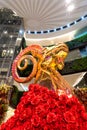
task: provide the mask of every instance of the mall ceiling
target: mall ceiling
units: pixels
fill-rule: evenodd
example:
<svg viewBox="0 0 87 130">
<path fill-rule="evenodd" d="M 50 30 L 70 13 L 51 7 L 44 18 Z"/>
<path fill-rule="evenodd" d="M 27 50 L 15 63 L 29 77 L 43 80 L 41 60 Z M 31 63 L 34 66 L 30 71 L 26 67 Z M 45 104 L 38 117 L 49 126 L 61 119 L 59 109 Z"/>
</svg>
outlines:
<svg viewBox="0 0 87 130">
<path fill-rule="evenodd" d="M 26 32 L 25 34 L 27 38 L 29 38 L 28 37 L 33 39 L 42 38 L 47 38 L 56 36 L 67 33 L 68 32 L 78 29 L 82 28 L 87 25 L 87 0 L 0 0 L 0 8 L 4 8 L 3 7 L 11 9 L 16 13 L 14 14 L 20 16 L 24 18 L 24 27 Z"/>
</svg>

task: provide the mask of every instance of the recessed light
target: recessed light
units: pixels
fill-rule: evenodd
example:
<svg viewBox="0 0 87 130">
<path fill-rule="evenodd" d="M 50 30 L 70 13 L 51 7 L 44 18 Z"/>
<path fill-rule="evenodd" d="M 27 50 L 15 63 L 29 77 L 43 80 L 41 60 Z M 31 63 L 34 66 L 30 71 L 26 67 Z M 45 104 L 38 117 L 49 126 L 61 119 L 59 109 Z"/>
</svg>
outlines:
<svg viewBox="0 0 87 130">
<path fill-rule="evenodd" d="M 67 27 L 70 27 L 70 24 L 67 24 Z"/>
<path fill-rule="evenodd" d="M 81 16 L 82 20 L 84 19 L 83 15 L 82 18 Z"/>
<path fill-rule="evenodd" d="M 75 24 L 78 24 L 76 23 L 78 22 L 74 21 Z"/>
<path fill-rule="evenodd" d="M 34 31 L 36 35 L 37 33 L 36 29 L 35 31 Z"/>
<path fill-rule="evenodd" d="M 30 34 L 30 30 L 28 30 L 27 33 Z"/>
<path fill-rule="evenodd" d="M 67 7 L 67 11 L 71 12 L 72 11 L 73 11 L 75 7 L 72 3 L 72 5 L 70 5 Z"/>
</svg>

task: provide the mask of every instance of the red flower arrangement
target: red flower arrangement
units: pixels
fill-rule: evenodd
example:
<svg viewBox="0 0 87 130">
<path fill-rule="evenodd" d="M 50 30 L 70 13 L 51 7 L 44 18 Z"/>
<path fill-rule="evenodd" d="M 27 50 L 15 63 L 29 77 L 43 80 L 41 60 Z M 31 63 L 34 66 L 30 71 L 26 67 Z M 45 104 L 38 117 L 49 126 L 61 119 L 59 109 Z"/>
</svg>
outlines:
<svg viewBox="0 0 87 130">
<path fill-rule="evenodd" d="M 18 105 L 16 110 L 15 111 L 13 116 L 0 126 L 0 130 L 87 130 L 87 114 L 84 107 L 81 104 L 75 96 L 68 97 L 67 95 L 58 95 L 54 92 L 44 87 L 42 87 L 37 84 L 31 84 L 29 87 L 29 91 L 24 93 L 19 104 Z"/>
</svg>

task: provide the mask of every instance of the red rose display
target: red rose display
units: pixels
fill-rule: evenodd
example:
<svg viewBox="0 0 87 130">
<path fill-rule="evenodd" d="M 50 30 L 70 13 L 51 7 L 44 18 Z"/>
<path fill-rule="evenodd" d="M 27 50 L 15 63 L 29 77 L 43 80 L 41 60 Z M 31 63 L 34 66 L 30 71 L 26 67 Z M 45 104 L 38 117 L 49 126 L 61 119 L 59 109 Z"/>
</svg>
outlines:
<svg viewBox="0 0 87 130">
<path fill-rule="evenodd" d="M 47 89 L 47 88 L 40 86 L 37 84 L 31 84 L 29 87 L 29 91 L 24 93 L 15 111 L 13 116 L 0 126 L 0 130 L 87 130 L 87 114 L 84 107 L 78 100 L 75 96 L 68 96 L 64 94 L 60 95 L 60 94 L 58 95 L 53 91 Z"/>
</svg>

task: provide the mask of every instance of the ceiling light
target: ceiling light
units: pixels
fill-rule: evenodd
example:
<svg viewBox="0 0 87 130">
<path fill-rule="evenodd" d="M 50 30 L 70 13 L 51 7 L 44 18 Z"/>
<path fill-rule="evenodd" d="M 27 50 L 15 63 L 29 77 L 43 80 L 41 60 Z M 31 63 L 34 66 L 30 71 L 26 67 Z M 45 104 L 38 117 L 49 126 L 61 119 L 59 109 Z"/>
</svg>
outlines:
<svg viewBox="0 0 87 130">
<path fill-rule="evenodd" d="M 48 32 L 49 34 L 49 29 Z"/>
<path fill-rule="evenodd" d="M 13 49 L 12 50 L 11 48 L 10 53 L 13 54 Z"/>
<path fill-rule="evenodd" d="M 67 7 L 67 11 L 71 12 L 72 11 L 73 11 L 75 7 L 72 3 L 72 5 L 70 5 Z"/>
<path fill-rule="evenodd" d="M 11 38 L 14 36 L 12 35 L 8 36 Z"/>
<path fill-rule="evenodd" d="M 56 29 L 54 29 L 54 32 L 56 32 Z"/>
<path fill-rule="evenodd" d="M 41 29 L 41 34 L 43 34 L 43 31 Z"/>
<path fill-rule="evenodd" d="M 20 30 L 19 33 L 22 34 L 23 34 L 23 30 Z"/>
<path fill-rule="evenodd" d="M 67 24 L 67 27 L 70 27 L 70 24 Z"/>
<path fill-rule="evenodd" d="M 81 16 L 82 20 L 84 19 L 83 15 L 82 18 Z"/>
<path fill-rule="evenodd" d="M 34 33 L 37 34 L 37 31 L 35 29 Z"/>
<path fill-rule="evenodd" d="M 78 22 L 74 21 L 75 24 Z"/>
<path fill-rule="evenodd" d="M 5 34 L 9 33 L 7 31 L 7 30 L 2 32 Z"/>
<path fill-rule="evenodd" d="M 27 33 L 30 34 L 30 30 L 28 30 Z"/>
<path fill-rule="evenodd" d="M 63 29 L 62 25 L 61 27 L 61 31 Z"/>
<path fill-rule="evenodd" d="M 66 3 L 68 4 L 73 0 L 66 0 Z"/>
</svg>

